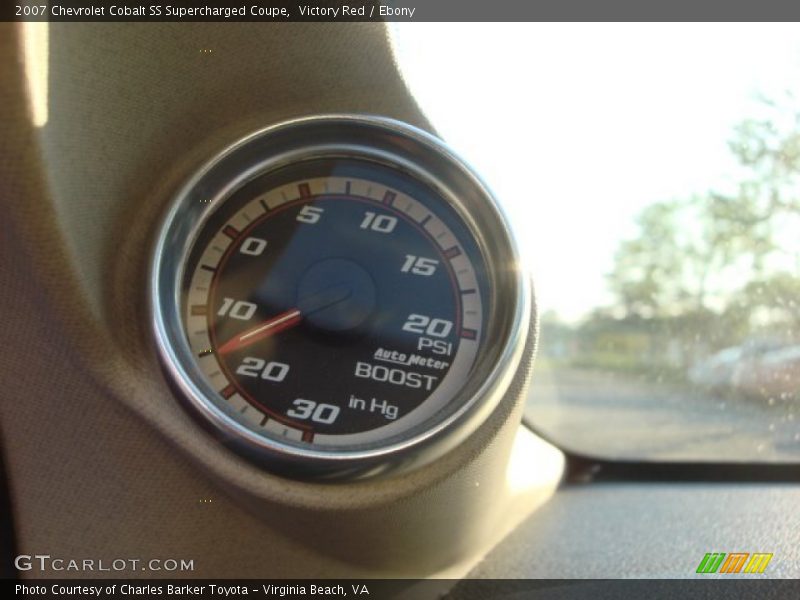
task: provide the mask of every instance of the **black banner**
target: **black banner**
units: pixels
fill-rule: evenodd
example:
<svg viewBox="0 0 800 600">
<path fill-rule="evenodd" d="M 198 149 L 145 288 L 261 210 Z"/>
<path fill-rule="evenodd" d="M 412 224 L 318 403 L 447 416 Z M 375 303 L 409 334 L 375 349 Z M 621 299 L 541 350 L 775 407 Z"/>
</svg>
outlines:
<svg viewBox="0 0 800 600">
<path fill-rule="evenodd" d="M 16 598 L 45 598 L 55 600 L 74 600 L 94 598 L 144 598 L 182 600 L 205 598 L 221 599 L 244 598 L 297 600 L 301 599 L 366 598 L 371 600 L 395 598 L 412 600 L 445 598 L 459 600 L 523 599 L 552 600 L 618 600 L 628 598 L 646 598 L 650 600 L 690 600 L 696 598 L 707 600 L 774 600 L 800 597 L 800 580 L 747 579 L 740 577 L 679 580 L 528 580 L 417 580 L 411 579 L 379 580 L 375 579 L 353 580 L 96 580 L 90 579 L 3 581 L 0 590 Z"/>
<path fill-rule="evenodd" d="M 677 0 L 666 2 L 645 2 L 641 0 L 551 0 L 533 2 L 524 0 L 313 0 L 301 1 L 271 0 L 235 0 L 225 3 L 212 0 L 182 0 L 155 2 L 140 0 L 52 0 L 14 0 L 0 3 L 0 21 L 96 22 L 280 22 L 301 21 L 337 22 L 374 21 L 411 22 L 486 22 L 531 21 L 788 21 L 800 19 L 800 3 L 783 0 L 730 0 L 724 3 Z"/>
</svg>

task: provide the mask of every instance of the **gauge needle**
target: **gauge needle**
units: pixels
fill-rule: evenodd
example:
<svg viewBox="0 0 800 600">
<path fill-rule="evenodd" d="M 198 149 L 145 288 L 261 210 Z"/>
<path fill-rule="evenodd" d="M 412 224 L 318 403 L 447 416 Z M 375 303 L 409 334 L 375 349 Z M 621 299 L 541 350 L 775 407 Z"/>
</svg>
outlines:
<svg viewBox="0 0 800 600">
<path fill-rule="evenodd" d="M 353 291 L 349 284 L 337 284 L 300 299 L 297 307 L 290 309 L 258 324 L 233 338 L 218 348 L 217 353 L 226 354 L 250 345 L 271 336 L 296 326 L 302 321 L 303 317 L 338 303 L 350 297 Z"/>
<path fill-rule="evenodd" d="M 284 312 L 261 323 L 239 335 L 233 338 L 218 348 L 218 353 L 222 354 L 226 354 L 256 342 L 297 325 L 302 319 L 302 314 L 299 309 L 295 308 Z"/>
</svg>

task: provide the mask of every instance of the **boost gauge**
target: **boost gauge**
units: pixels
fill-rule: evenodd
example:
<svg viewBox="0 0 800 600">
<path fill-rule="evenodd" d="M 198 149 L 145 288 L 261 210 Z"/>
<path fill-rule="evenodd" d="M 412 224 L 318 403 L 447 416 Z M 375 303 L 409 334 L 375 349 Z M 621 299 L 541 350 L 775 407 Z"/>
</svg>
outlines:
<svg viewBox="0 0 800 600">
<path fill-rule="evenodd" d="M 179 192 L 160 231 L 153 263 L 152 298 L 155 333 L 161 359 L 183 398 L 229 445 L 273 469 L 295 476 L 359 476 L 426 462 L 448 450 L 476 428 L 501 401 L 520 362 L 529 331 L 530 291 L 519 269 L 515 247 L 504 218 L 480 181 L 434 137 L 401 123 L 373 117 L 337 116 L 298 120 L 257 132 L 215 157 Z"/>
</svg>

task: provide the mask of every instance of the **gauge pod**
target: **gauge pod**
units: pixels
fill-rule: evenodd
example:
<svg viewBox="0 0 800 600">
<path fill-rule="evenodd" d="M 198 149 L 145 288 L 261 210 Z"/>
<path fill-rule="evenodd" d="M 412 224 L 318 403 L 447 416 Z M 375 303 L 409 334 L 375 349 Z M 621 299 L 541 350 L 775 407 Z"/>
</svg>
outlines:
<svg viewBox="0 0 800 600">
<path fill-rule="evenodd" d="M 508 224 L 488 189 L 440 140 L 411 126 L 383 118 L 360 116 L 328 116 L 296 120 L 261 130 L 230 146 L 209 162 L 176 194 L 158 234 L 152 265 L 151 298 L 155 339 L 164 368 L 181 398 L 227 445 L 281 474 L 296 477 L 354 478 L 428 463 L 456 445 L 483 423 L 506 395 L 533 329 L 530 325 L 530 292 Z"/>
</svg>

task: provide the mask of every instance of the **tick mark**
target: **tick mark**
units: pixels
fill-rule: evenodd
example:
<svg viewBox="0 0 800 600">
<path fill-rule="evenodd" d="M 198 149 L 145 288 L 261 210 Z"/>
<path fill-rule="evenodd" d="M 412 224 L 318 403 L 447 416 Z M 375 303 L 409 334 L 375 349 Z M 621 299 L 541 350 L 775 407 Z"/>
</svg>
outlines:
<svg viewBox="0 0 800 600">
<path fill-rule="evenodd" d="M 298 185 L 299 192 L 301 198 L 307 198 L 311 196 L 311 194 L 310 187 L 308 183 L 303 183 Z"/>
<path fill-rule="evenodd" d="M 461 254 L 461 251 L 459 247 L 455 246 L 452 247 L 444 251 L 444 256 L 451 260 Z"/>
<path fill-rule="evenodd" d="M 207 313 L 207 306 L 203 305 L 193 305 L 191 308 L 191 316 L 205 316 Z"/>
<path fill-rule="evenodd" d="M 394 200 L 396 197 L 396 193 L 393 192 L 389 190 L 387 190 L 381 202 L 388 205 L 392 205 Z"/>
<path fill-rule="evenodd" d="M 234 240 L 238 237 L 239 233 L 239 231 L 230 225 L 226 225 L 223 229 L 223 233 L 229 237 Z"/>
</svg>

